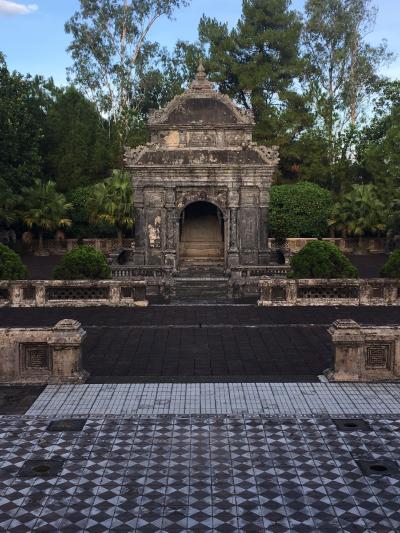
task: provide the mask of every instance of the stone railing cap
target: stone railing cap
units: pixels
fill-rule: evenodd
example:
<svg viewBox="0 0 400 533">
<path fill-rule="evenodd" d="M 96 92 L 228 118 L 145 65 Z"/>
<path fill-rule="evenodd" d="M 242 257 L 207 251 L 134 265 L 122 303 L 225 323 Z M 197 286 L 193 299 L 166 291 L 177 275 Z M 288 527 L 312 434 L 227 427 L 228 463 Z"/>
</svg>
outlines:
<svg viewBox="0 0 400 533">
<path fill-rule="evenodd" d="M 56 330 L 79 330 L 81 327 L 81 323 L 78 321 L 71 319 L 63 319 L 56 324 L 53 329 Z"/>
<path fill-rule="evenodd" d="M 361 329 L 361 326 L 355 321 L 351 319 L 339 319 L 334 322 L 333 325 L 336 329 Z"/>
</svg>

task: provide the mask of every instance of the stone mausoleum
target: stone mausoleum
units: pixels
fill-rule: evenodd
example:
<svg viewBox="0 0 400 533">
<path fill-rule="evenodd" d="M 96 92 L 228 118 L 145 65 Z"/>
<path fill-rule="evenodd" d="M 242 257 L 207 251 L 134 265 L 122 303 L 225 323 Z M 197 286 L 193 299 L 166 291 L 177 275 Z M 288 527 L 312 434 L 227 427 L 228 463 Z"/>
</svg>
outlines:
<svg viewBox="0 0 400 533">
<path fill-rule="evenodd" d="M 239 108 L 226 96 L 215 91 L 200 64 L 196 78 L 187 91 L 176 97 L 163 109 L 152 112 L 149 121 L 151 140 L 148 144 L 126 151 L 126 168 L 132 177 L 134 192 L 136 231 L 136 245 L 130 263 L 135 266 L 164 268 L 176 274 L 193 271 L 230 273 L 234 268 L 268 265 L 271 261 L 267 237 L 269 192 L 279 160 L 278 148 L 258 146 L 251 140 L 255 123 L 252 112 Z"/>
</svg>

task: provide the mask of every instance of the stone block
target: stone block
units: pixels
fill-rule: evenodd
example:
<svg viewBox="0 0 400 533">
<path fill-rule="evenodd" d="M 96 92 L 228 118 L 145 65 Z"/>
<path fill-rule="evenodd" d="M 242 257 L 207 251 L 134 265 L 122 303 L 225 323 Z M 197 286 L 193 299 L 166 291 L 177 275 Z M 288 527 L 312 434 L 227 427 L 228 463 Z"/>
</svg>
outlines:
<svg viewBox="0 0 400 533">
<path fill-rule="evenodd" d="M 329 330 L 334 348 L 335 367 L 333 371 L 327 371 L 327 378 L 333 381 L 362 381 L 366 382 L 395 381 L 400 380 L 400 327 L 396 326 L 361 326 L 353 320 L 336 320 Z"/>
<path fill-rule="evenodd" d="M 82 367 L 82 354 L 81 350 L 86 334 L 80 323 L 74 320 L 67 319 L 59 322 L 52 328 L 22 328 L 0 329 L 0 382 L 9 384 L 34 383 L 40 384 L 61 383 L 81 383 L 86 381 L 88 374 Z"/>
</svg>

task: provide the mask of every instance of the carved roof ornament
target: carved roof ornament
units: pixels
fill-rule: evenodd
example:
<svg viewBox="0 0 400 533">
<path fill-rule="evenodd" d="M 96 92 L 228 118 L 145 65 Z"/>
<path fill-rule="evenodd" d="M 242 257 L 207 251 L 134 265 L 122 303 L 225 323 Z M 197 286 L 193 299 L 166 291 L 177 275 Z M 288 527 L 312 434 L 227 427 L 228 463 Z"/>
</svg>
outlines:
<svg viewBox="0 0 400 533">
<path fill-rule="evenodd" d="M 237 107 L 231 99 L 226 95 L 220 93 L 213 88 L 213 84 L 208 80 L 203 63 L 200 61 L 195 78 L 186 91 L 181 94 L 176 96 L 162 109 L 151 111 L 148 122 L 150 129 L 160 127 L 162 127 L 167 124 L 170 116 L 176 110 L 183 109 L 194 100 L 208 100 L 218 102 L 227 108 L 230 112 L 232 116 L 232 124 L 234 125 L 251 127 L 255 124 L 253 112 L 248 110 Z M 206 123 L 211 122 L 206 119 Z"/>
<path fill-rule="evenodd" d="M 192 83 L 190 87 L 192 90 L 197 91 L 212 91 L 213 89 L 212 83 L 207 79 L 206 73 L 201 59 L 200 61 L 195 79 Z"/>
</svg>

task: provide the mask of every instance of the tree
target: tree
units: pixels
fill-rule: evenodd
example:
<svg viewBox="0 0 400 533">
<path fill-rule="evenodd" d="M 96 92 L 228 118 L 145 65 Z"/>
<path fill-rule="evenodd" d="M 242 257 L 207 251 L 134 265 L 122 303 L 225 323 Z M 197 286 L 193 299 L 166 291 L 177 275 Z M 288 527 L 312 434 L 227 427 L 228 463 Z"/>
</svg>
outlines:
<svg viewBox="0 0 400 533">
<path fill-rule="evenodd" d="M 60 191 L 66 191 L 98 181 L 105 178 L 112 167 L 113 151 L 113 139 L 109 137 L 109 128 L 107 123 L 98 112 L 94 104 L 86 99 L 79 91 L 72 87 L 59 91 L 48 111 L 45 122 L 44 130 L 45 138 L 43 143 L 45 175 L 52 177 L 56 181 L 57 187 Z"/>
<path fill-rule="evenodd" d="M 396 250 L 392 252 L 384 266 L 381 273 L 383 277 L 387 278 L 391 278 L 400 279 L 400 250 Z"/>
<path fill-rule="evenodd" d="M 366 42 L 366 36 L 374 27 L 377 12 L 371 5 L 371 0 L 307 0 L 305 7 L 306 18 L 303 39 L 307 67 L 305 71 L 305 87 L 313 104 L 313 109 L 325 129 L 329 147 L 329 161 L 334 164 L 337 152 L 335 148 L 335 136 L 350 124 L 355 128 L 365 98 L 376 91 L 380 80 L 378 73 L 380 66 L 391 59 L 385 42 L 375 48 Z"/>
<path fill-rule="evenodd" d="M 376 188 L 371 184 L 365 185 L 354 185 L 349 193 L 345 194 L 339 202 L 335 204 L 332 214 L 330 225 L 337 230 L 341 231 L 344 236 L 350 235 L 351 236 L 362 237 L 369 234 L 375 235 L 385 231 L 387 224 L 387 212 L 384 205 L 379 199 L 377 195 Z"/>
<path fill-rule="evenodd" d="M 7 227 L 13 223 L 17 221 L 17 206 L 19 198 L 11 189 L 4 180 L 0 178 L 0 192 L 1 190 L 0 199 L 0 231 L 2 227 Z"/>
<path fill-rule="evenodd" d="M 269 224 L 272 236 L 299 237 L 323 237 L 327 235 L 328 231 L 328 220 L 330 216 L 333 205 L 332 195 L 329 191 L 311 183 L 305 182 L 301 182 L 295 185 L 283 185 L 273 186 L 271 189 Z"/>
<path fill-rule="evenodd" d="M 358 148 L 358 161 L 366 177 L 377 186 L 380 198 L 386 203 L 390 202 L 394 196 L 398 196 L 398 190 L 400 174 L 400 81 L 383 83 L 381 92 L 375 103 L 373 118 L 370 125 L 364 129 Z"/>
<path fill-rule="evenodd" d="M 0 280 L 19 280 L 26 279 L 28 273 L 26 268 L 18 254 L 6 246 L 0 243 Z"/>
<path fill-rule="evenodd" d="M 70 280 L 91 279 L 109 279 L 111 276 L 111 270 L 104 255 L 100 252 L 89 246 L 81 246 L 64 255 L 52 274 L 54 279 Z"/>
<path fill-rule="evenodd" d="M 30 228 L 37 228 L 39 236 L 39 251 L 43 251 L 43 235 L 45 231 L 53 231 L 60 227 L 67 227 L 71 224 L 71 220 L 66 216 L 72 205 L 66 202 L 65 196 L 57 191 L 55 183 L 51 181 L 43 182 L 39 179 L 35 179 L 33 187 L 23 189 L 22 221 Z"/>
<path fill-rule="evenodd" d="M 220 91 L 227 94 L 243 107 L 253 111 L 257 122 L 255 133 L 255 137 L 259 142 L 279 144 L 283 148 L 310 122 L 304 99 L 296 90 L 296 83 L 302 72 L 302 64 L 299 53 L 301 26 L 300 16 L 289 8 L 291 0 L 243 0 L 243 13 L 235 28 L 229 30 L 228 25 L 206 17 L 201 18 L 199 28 L 200 44 L 208 49 L 209 57 L 205 63 L 211 80 L 218 83 Z"/>
<path fill-rule="evenodd" d="M 127 229 L 132 228 L 134 224 L 133 213 L 133 194 L 131 181 L 128 174 L 118 170 L 114 170 L 112 176 L 104 181 L 93 186 L 92 191 L 92 195 L 89 199 L 88 206 L 92 221 L 96 223 L 103 221 L 116 227 L 119 242 L 122 246 L 123 232 Z"/>
<path fill-rule="evenodd" d="M 310 279 L 314 278 L 327 279 L 358 278 L 358 272 L 347 257 L 333 244 L 325 241 L 314 241 L 306 244 L 291 260 L 291 270 L 288 276 L 289 278 L 306 279 Z"/>
<path fill-rule="evenodd" d="M 16 72 L 10 72 L 7 67 L 4 55 L 0 53 L 0 176 L 8 188 L 15 193 L 19 193 L 22 186 L 29 186 L 40 172 L 42 163 L 40 148 L 43 132 L 44 111 L 41 105 L 41 98 L 39 89 L 40 79 L 35 80 L 27 76 L 25 77 Z"/>
<path fill-rule="evenodd" d="M 136 95 L 135 91 L 138 84 L 137 68 L 140 61 L 142 70 L 146 59 L 152 52 L 152 45 L 147 41 L 149 32 L 159 18 L 163 16 L 170 18 L 174 9 L 187 4 L 186 0 L 80 0 L 80 8 L 65 25 L 66 32 L 72 36 L 72 41 L 68 49 L 72 56 L 74 64 L 69 73 L 78 85 L 87 91 L 96 101 L 101 112 L 106 114 L 118 127 L 121 149 L 122 149 L 134 121 L 134 111 L 132 107 Z"/>
</svg>

